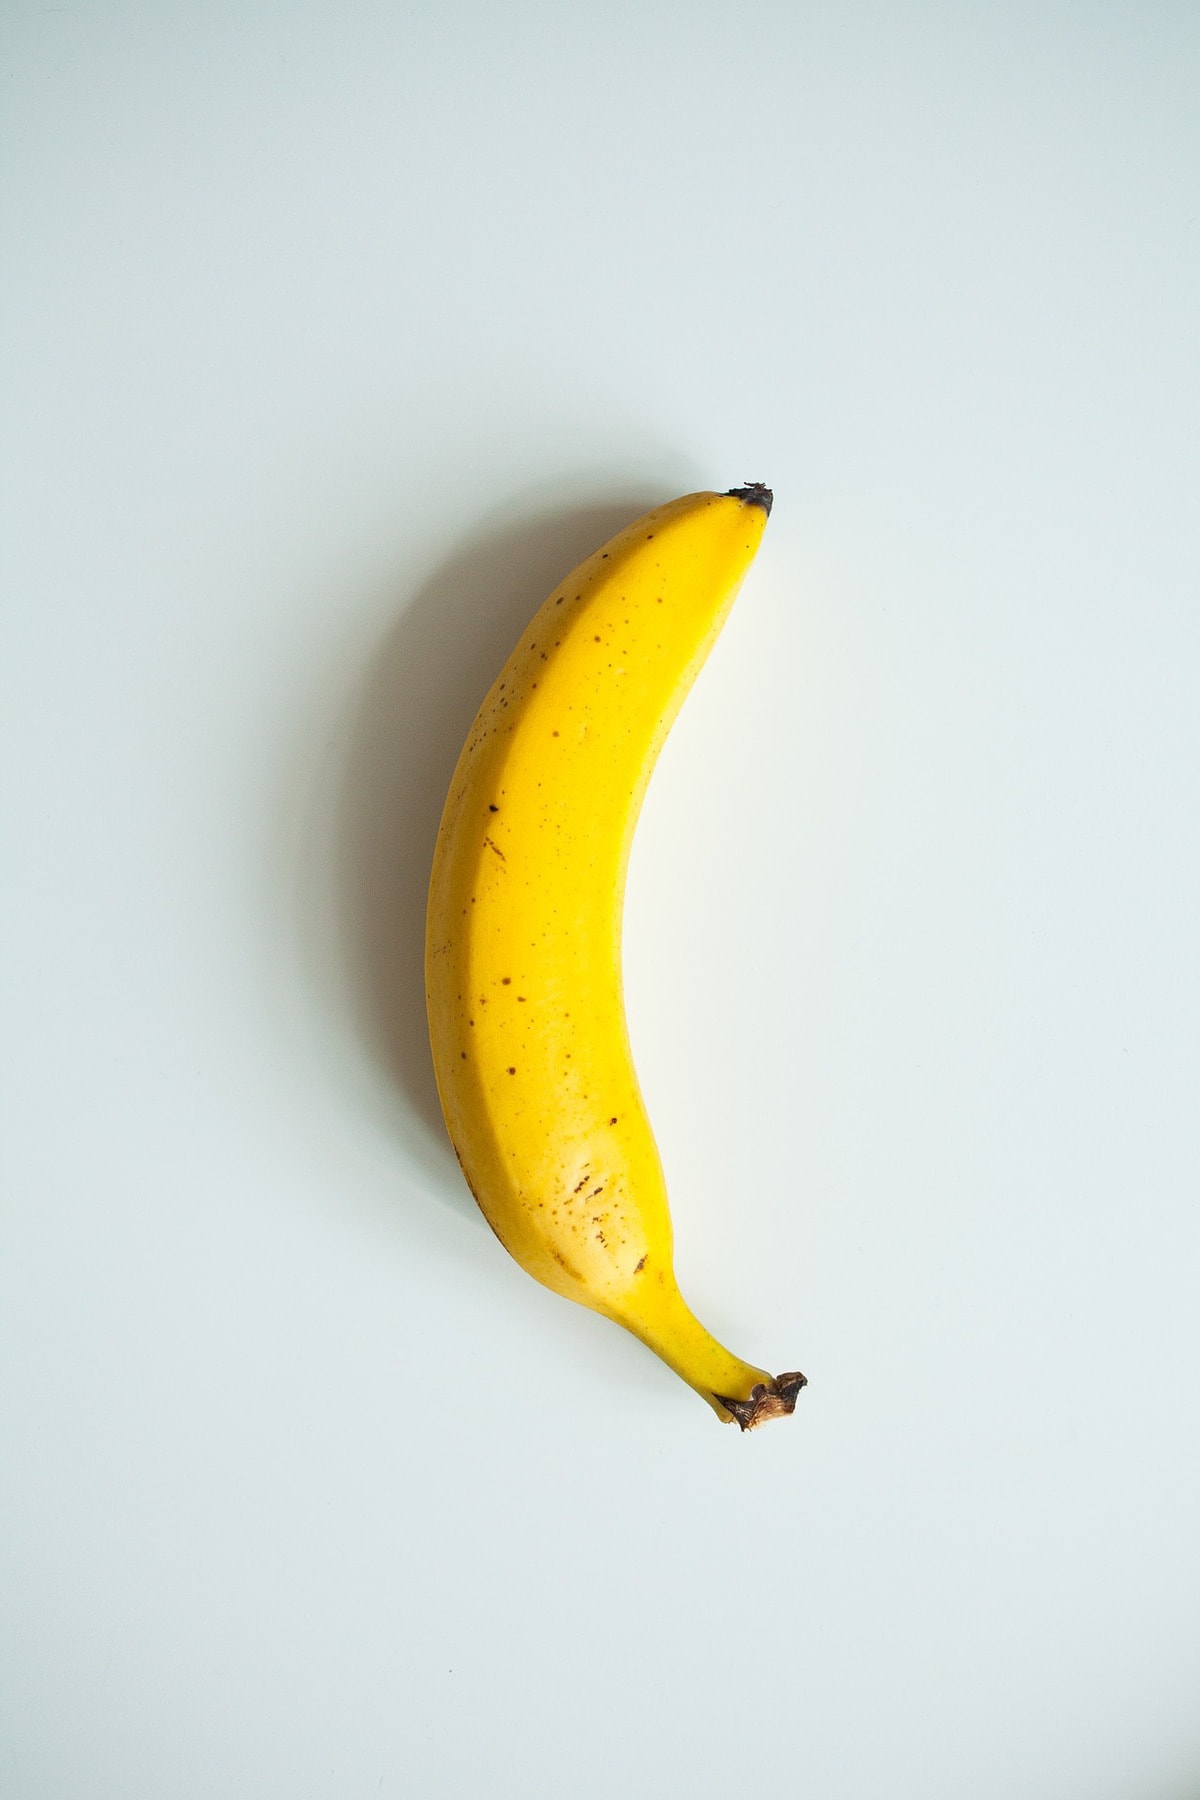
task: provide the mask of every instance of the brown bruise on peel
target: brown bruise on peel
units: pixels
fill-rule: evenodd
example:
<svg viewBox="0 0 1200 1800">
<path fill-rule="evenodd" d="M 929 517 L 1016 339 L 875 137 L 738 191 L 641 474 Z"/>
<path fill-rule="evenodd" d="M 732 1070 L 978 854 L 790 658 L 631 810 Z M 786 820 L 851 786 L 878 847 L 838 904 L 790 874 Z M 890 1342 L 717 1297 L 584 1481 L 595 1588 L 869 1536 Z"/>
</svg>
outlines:
<svg viewBox="0 0 1200 1800">
<path fill-rule="evenodd" d="M 579 1271 L 572 1266 L 555 1245 L 551 1244 L 549 1248 L 554 1259 L 571 1279 L 581 1283 L 583 1278 Z"/>
</svg>

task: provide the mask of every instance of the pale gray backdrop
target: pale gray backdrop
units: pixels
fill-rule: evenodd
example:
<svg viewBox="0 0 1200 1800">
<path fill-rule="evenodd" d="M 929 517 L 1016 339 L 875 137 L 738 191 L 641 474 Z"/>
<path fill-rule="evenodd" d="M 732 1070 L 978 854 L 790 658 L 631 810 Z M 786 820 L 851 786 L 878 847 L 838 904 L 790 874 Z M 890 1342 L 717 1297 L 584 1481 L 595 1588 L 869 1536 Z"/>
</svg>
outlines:
<svg viewBox="0 0 1200 1800">
<path fill-rule="evenodd" d="M 1200 1793 L 1200 1163 L 1196 1115 L 1200 1046 L 1199 10 L 1183 4 L 254 3 L 8 3 L 0 16 L 3 731 L 3 1791 L 21 1800 L 1195 1800 Z M 668 748 L 647 804 L 630 879 L 627 976 L 633 1040 L 674 1193 L 681 1276 L 696 1308 L 745 1355 L 811 1376 L 794 1419 L 743 1441 L 629 1338 L 536 1288 L 500 1251 L 467 1197 L 438 1122 L 421 1016 L 420 919 L 432 837 L 451 764 L 475 706 L 526 618 L 566 568 L 644 507 L 687 490 L 760 480 L 778 495 L 759 563 Z"/>
</svg>

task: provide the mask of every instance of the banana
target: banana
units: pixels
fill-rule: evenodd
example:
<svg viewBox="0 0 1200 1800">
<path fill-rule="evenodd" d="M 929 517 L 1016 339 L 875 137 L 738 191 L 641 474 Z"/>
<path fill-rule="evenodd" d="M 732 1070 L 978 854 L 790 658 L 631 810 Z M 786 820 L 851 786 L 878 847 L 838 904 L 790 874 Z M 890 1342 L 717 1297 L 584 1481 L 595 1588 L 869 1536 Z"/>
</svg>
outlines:
<svg viewBox="0 0 1200 1800">
<path fill-rule="evenodd" d="M 647 513 L 579 566 L 540 608 L 484 700 L 457 763 L 437 838 L 427 911 L 426 978 L 431 1045 L 444 1119 L 468 1185 L 497 1237 L 518 1263 L 545 1286 L 619 1323 L 641 1340 L 706 1400 L 721 1419 L 748 1429 L 792 1411 L 805 1376 L 772 1376 L 729 1353 L 697 1320 L 679 1292 L 672 1261 L 672 1227 L 663 1172 L 631 1058 L 623 1004 L 621 934 L 625 879 L 634 826 L 660 746 L 723 624 L 759 543 L 771 505 L 771 491 L 757 484 L 727 492 L 690 494 Z"/>
</svg>

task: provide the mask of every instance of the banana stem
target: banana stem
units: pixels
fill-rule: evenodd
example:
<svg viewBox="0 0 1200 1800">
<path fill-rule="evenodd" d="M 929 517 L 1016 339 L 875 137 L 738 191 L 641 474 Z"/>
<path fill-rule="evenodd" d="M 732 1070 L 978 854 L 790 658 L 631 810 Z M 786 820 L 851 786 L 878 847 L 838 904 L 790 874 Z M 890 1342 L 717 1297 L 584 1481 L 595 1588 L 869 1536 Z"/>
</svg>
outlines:
<svg viewBox="0 0 1200 1800">
<path fill-rule="evenodd" d="M 660 1287 L 653 1305 L 637 1316 L 622 1316 L 620 1322 L 652 1350 L 709 1404 L 723 1421 L 736 1420 L 743 1431 L 755 1428 L 768 1420 L 792 1413 L 799 1391 L 807 1384 L 805 1375 L 793 1371 L 776 1377 L 736 1357 L 714 1338 L 693 1314 L 673 1281 Z"/>
</svg>

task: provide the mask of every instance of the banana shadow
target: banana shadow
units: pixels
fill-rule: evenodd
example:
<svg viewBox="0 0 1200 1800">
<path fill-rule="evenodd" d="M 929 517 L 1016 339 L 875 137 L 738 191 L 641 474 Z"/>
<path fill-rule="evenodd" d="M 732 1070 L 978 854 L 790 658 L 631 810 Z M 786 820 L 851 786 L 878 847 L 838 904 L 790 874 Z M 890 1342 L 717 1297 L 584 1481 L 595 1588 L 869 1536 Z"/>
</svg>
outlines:
<svg viewBox="0 0 1200 1800">
<path fill-rule="evenodd" d="M 426 893 L 436 835 L 453 768 L 478 706 L 529 619 L 565 574 L 603 542 L 662 498 L 639 488 L 480 532 L 417 591 L 372 655 L 350 710 L 334 826 L 335 927 L 340 933 L 346 1004 L 370 1059 L 405 1102 L 407 1147 L 433 1176 L 440 1195 L 472 1217 L 479 1217 L 457 1172 L 440 1111 L 428 1039 L 423 966 Z"/>
</svg>

